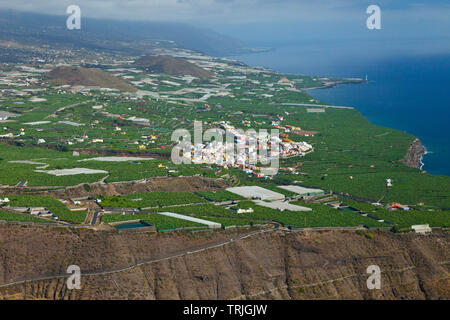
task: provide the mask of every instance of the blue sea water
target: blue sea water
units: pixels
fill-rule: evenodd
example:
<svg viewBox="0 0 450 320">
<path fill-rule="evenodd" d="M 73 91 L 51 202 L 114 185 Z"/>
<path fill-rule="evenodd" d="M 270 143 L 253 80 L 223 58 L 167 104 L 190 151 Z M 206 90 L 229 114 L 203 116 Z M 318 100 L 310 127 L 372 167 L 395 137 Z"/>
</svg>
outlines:
<svg viewBox="0 0 450 320">
<path fill-rule="evenodd" d="M 263 66 L 279 72 L 338 77 L 358 77 L 363 78 L 367 75 L 370 82 L 361 84 L 348 84 L 324 89 L 310 90 L 309 94 L 322 101 L 331 104 L 353 106 L 372 123 L 405 131 L 420 138 L 428 153 L 423 158 L 423 169 L 434 174 L 450 175 L 450 59 L 450 55 L 398 55 L 379 58 L 374 55 L 349 54 L 338 59 L 329 59 L 333 55 L 333 51 L 312 53 L 299 46 L 293 46 L 256 54 L 242 55 L 234 58 L 254 66 Z"/>
</svg>

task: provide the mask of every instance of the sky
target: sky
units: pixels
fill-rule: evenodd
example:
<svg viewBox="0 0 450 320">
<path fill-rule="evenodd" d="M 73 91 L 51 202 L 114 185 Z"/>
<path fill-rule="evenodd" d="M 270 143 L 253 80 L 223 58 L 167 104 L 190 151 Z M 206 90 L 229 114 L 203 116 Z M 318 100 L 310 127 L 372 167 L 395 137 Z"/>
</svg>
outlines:
<svg viewBox="0 0 450 320">
<path fill-rule="evenodd" d="M 206 24 L 238 24 L 272 22 L 321 21 L 325 23 L 331 21 L 347 21 L 363 14 L 366 7 L 371 4 L 377 4 L 389 14 L 397 15 L 397 18 L 406 21 L 413 19 L 432 20 L 449 23 L 450 3 L 446 0 L 417 0 L 413 1 L 395 0 L 366 1 L 362 0 L 219 0 L 80 0 L 16 0 L 12 1 L 0 0 L 0 8 L 54 14 L 64 14 L 67 7 L 74 4 L 80 6 L 85 17 L 108 18 L 128 20 L 175 21 Z"/>
<path fill-rule="evenodd" d="M 361 0 L 200 0 L 33 0 L 0 0 L 0 8 L 60 15 L 65 15 L 67 6 L 74 4 L 81 8 L 82 17 L 104 18 L 113 19 L 181 22 L 212 29 L 223 34 L 230 35 L 245 41 L 251 45 L 268 46 L 280 46 L 301 41 L 305 43 L 312 42 L 351 42 L 372 43 L 389 41 L 398 43 L 405 49 L 409 43 L 409 50 L 450 52 L 450 2 L 446 0 L 381 0 L 377 1 Z M 366 8 L 372 4 L 377 4 L 381 9 L 382 30 L 370 31 L 366 28 Z"/>
</svg>

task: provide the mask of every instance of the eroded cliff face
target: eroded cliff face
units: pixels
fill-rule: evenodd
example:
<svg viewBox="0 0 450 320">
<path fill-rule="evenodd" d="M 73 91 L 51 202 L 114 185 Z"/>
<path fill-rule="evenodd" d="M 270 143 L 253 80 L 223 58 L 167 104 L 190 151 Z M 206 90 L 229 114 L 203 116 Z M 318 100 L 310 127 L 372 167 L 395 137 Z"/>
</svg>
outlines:
<svg viewBox="0 0 450 320">
<path fill-rule="evenodd" d="M 101 183 L 101 182 L 82 184 L 75 186 L 71 186 L 58 190 L 40 190 L 41 187 L 32 188 L 32 187 L 23 188 L 17 187 L 10 187 L 0 188 L 1 194 L 6 195 L 10 194 L 47 195 L 59 198 L 80 197 L 91 196 L 95 197 L 101 194 L 106 196 L 111 195 L 125 195 L 136 192 L 151 192 L 155 191 L 172 192 L 180 192 L 184 191 L 188 192 L 216 190 L 225 188 L 230 186 L 230 183 L 225 180 L 219 178 L 215 179 L 197 176 L 191 177 L 155 177 L 139 181 L 108 183 Z M 89 185 L 89 189 L 85 189 L 85 185 Z"/>
<path fill-rule="evenodd" d="M 407 166 L 415 168 L 420 168 L 421 166 L 421 159 L 425 153 L 425 149 L 419 139 L 416 139 L 411 143 L 410 147 L 407 152 L 403 161 Z"/>
<path fill-rule="evenodd" d="M 51 279 L 31 281 L 0 287 L 0 297 L 8 299 L 24 298 L 29 299 L 450 299 L 449 265 L 450 261 L 449 235 L 440 231 L 424 236 L 413 234 L 396 235 L 386 232 L 375 232 L 373 240 L 350 231 L 296 232 L 274 231 L 250 233 L 254 230 L 240 231 L 219 231 L 190 234 L 186 233 L 153 234 L 149 233 L 131 233 L 47 227 L 0 225 L 0 284 L 23 279 L 48 275 Z M 70 264 L 79 265 L 83 274 L 80 290 L 68 290 L 65 278 L 53 279 L 53 275 L 64 274 Z M 369 265 L 378 265 L 381 270 L 381 290 L 368 290 L 366 282 L 368 277 L 366 270 Z M 207 246 L 212 247 L 203 251 L 194 252 Z M 249 232 L 249 237 L 241 238 Z"/>
</svg>

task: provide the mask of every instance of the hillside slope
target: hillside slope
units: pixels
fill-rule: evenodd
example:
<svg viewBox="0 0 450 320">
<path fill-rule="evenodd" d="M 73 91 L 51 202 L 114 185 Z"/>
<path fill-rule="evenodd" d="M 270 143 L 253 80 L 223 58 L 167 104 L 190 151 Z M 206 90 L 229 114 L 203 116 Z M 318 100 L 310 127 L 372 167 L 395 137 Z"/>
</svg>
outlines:
<svg viewBox="0 0 450 320">
<path fill-rule="evenodd" d="M 139 21 L 128 21 L 105 19 L 98 19 L 83 17 L 83 26 L 80 32 L 66 29 L 67 15 L 51 15 L 5 10 L 0 10 L 0 40 L 11 40 L 28 45 L 49 45 L 62 48 L 81 48 L 125 53 L 133 55 L 147 54 L 156 48 L 165 47 L 176 47 L 188 49 L 214 56 L 225 56 L 251 52 L 251 48 L 242 41 L 213 31 L 209 29 L 201 28 L 182 23 Z"/>
<path fill-rule="evenodd" d="M 152 73 L 165 73 L 170 75 L 177 76 L 189 75 L 200 78 L 207 78 L 212 77 L 213 73 L 183 59 L 178 58 L 174 58 L 166 56 L 155 56 L 147 55 L 135 61 L 135 65 L 145 68 L 148 71 Z"/>
<path fill-rule="evenodd" d="M 93 68 L 85 68 L 73 66 L 61 66 L 54 69 L 46 74 L 54 83 L 58 84 L 75 86 L 79 85 L 88 86 L 98 86 L 104 88 L 110 88 L 132 92 L 136 91 L 137 89 L 122 80 L 115 77 L 99 69 Z"/>
<path fill-rule="evenodd" d="M 222 231 L 191 234 L 181 233 L 154 234 L 148 233 L 125 233 L 79 229 L 0 225 L 0 298 L 57 299 L 273 299 L 450 299 L 450 292 L 448 234 L 437 232 L 427 236 L 419 236 L 414 234 L 396 235 L 386 232 L 375 233 L 374 238 L 370 239 L 350 231 L 331 231 L 310 233 L 273 231 L 260 233 L 241 239 L 243 233 L 239 234 L 234 231 Z M 39 280 L 6 286 L 1 285 L 14 280 L 45 275 L 64 274 L 67 266 L 73 264 L 79 265 L 83 273 L 81 290 L 67 290 L 64 279 Z M 382 271 L 381 290 L 368 290 L 366 268 L 373 264 L 379 265 Z M 226 242 L 232 237 L 234 241 L 199 252 L 192 251 Z M 90 272 L 101 272 L 117 270 L 106 274 L 86 275 Z M 148 262 L 135 267 L 127 267 L 144 261 Z"/>
</svg>

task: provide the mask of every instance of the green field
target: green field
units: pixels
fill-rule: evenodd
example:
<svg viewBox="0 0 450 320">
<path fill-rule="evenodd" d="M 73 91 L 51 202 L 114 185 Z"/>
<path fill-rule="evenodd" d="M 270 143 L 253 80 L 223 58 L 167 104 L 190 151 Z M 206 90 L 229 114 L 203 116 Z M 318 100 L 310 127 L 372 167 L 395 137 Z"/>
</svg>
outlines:
<svg viewBox="0 0 450 320">
<path fill-rule="evenodd" d="M 356 202 L 343 197 L 339 200 L 380 219 L 384 219 L 392 224 L 382 223 L 351 211 L 337 210 L 322 204 L 307 204 L 298 200 L 299 205 L 312 207 L 312 212 L 283 212 L 259 206 L 225 190 L 186 192 L 196 190 L 213 190 L 218 187 L 209 179 L 203 179 L 204 186 L 194 186 L 184 192 L 159 192 L 133 193 L 123 192 L 121 196 L 89 195 L 101 199 L 103 207 L 151 208 L 147 211 L 168 211 L 216 221 L 226 226 L 256 224 L 274 221 L 293 227 L 348 226 L 388 227 L 394 224 L 401 227 L 427 223 L 434 227 L 450 225 L 450 177 L 430 174 L 404 165 L 403 160 L 411 143 L 416 137 L 404 132 L 372 124 L 355 109 L 338 109 L 328 108 L 322 113 L 307 113 L 307 107 L 280 104 L 285 103 L 321 104 L 304 91 L 296 89 L 322 86 L 321 78 L 249 69 L 241 72 L 226 60 L 217 59 L 225 65 L 216 68 L 217 77 L 189 82 L 182 78 L 161 74 L 150 75 L 126 71 L 121 75 L 136 80 L 152 80 L 137 85 L 138 89 L 153 91 L 158 88 L 161 97 L 148 96 L 140 97 L 94 90 L 87 93 L 71 93 L 43 83 L 46 89 L 38 95 L 47 101 L 34 103 L 30 101 L 30 96 L 2 97 L 1 110 L 19 115 L 0 125 L 0 180 L 0 186 L 11 186 L 27 183 L 21 192 L 34 191 L 37 186 L 55 189 L 84 184 L 101 182 L 107 184 L 157 177 L 202 177 L 221 180 L 224 186 L 260 186 L 292 198 L 295 193 L 278 188 L 279 185 L 296 184 L 363 199 L 367 202 Z M 304 141 L 314 146 L 314 151 L 304 156 L 281 159 L 279 173 L 273 178 L 258 178 L 237 168 L 227 168 L 211 164 L 174 164 L 170 158 L 172 147 L 176 143 L 170 139 L 174 129 L 187 129 L 193 138 L 193 121 L 202 121 L 203 131 L 216 128 L 225 122 L 239 129 L 270 130 L 277 127 L 293 141 Z M 11 206 L 43 206 L 48 208 L 62 220 L 82 224 L 86 217 L 86 212 L 72 212 L 61 202 L 48 196 L 10 195 Z M 108 173 L 53 176 L 44 171 L 71 168 L 102 169 Z M 99 156 L 113 155 L 144 156 L 154 159 L 118 162 L 81 161 Z M 184 222 L 156 215 L 148 215 L 159 229 L 186 226 Z M 370 202 L 380 202 L 384 207 L 393 201 L 411 206 L 411 211 L 391 211 L 373 206 Z M 231 209 L 212 204 L 232 201 L 235 208 L 254 208 L 254 213 L 236 214 Z M 285 126 L 294 126 L 319 132 L 313 136 L 299 136 Z M 113 215 L 103 217 L 107 219 L 129 219 L 127 215 Z M 210 90 L 220 92 L 201 99 Z M 386 187 L 386 179 L 393 180 L 393 186 Z M 148 121 L 137 121 L 131 117 L 143 118 Z"/>
<path fill-rule="evenodd" d="M 49 196 L 42 196 L 20 195 L 15 196 L 13 195 L 8 197 L 10 200 L 10 206 L 15 207 L 46 207 L 53 213 L 61 220 L 80 224 L 83 223 L 86 217 L 87 213 L 86 211 L 82 211 L 72 212 L 68 209 L 66 205 L 59 201 Z"/>
<path fill-rule="evenodd" d="M 102 222 L 108 223 L 135 220 L 139 219 L 144 221 L 156 227 L 158 231 L 170 229 L 174 228 L 197 227 L 207 227 L 204 225 L 193 222 L 170 217 L 160 215 L 156 214 L 136 214 L 132 215 L 128 214 L 124 215 L 120 214 L 113 214 L 111 215 L 102 215 Z"/>
<path fill-rule="evenodd" d="M 10 221 L 21 222 L 26 222 L 47 223 L 54 223 L 54 221 L 43 219 L 37 218 L 30 215 L 14 213 L 4 211 L 0 209 L 0 220 Z"/>
<path fill-rule="evenodd" d="M 243 200 L 244 198 L 240 196 L 225 190 L 219 190 L 214 192 L 212 191 L 202 191 L 194 192 L 198 195 L 209 201 L 214 202 L 219 202 L 237 200 Z"/>
<path fill-rule="evenodd" d="M 401 210 L 390 211 L 383 208 L 376 207 L 366 203 L 357 202 L 349 199 L 343 199 L 343 203 L 344 203 L 371 215 L 398 225 L 400 227 L 405 227 L 417 224 L 428 224 L 432 227 L 446 227 L 450 226 L 450 210 L 440 210 L 436 209 L 419 207 L 405 211 Z"/>
<path fill-rule="evenodd" d="M 206 201 L 193 193 L 185 192 L 150 192 L 146 193 L 135 193 L 125 196 L 113 196 L 101 197 L 102 202 L 101 203 L 103 207 L 131 207 L 135 208 L 158 207 L 186 204 L 206 202 Z"/>
</svg>

